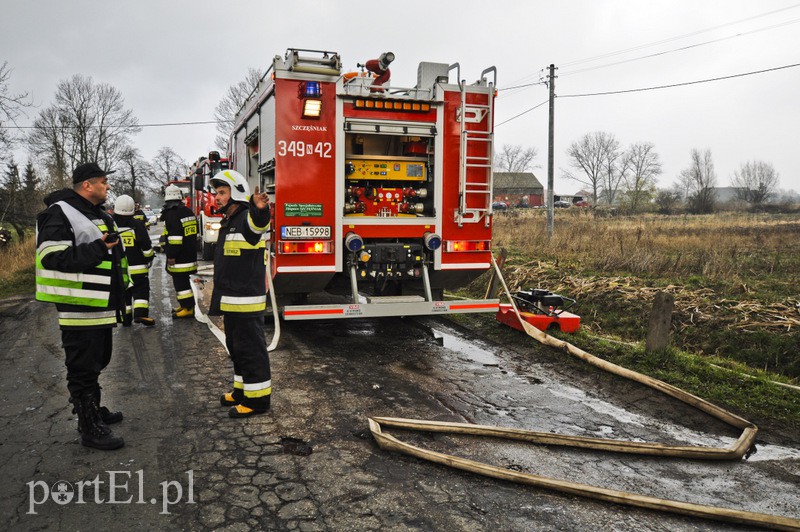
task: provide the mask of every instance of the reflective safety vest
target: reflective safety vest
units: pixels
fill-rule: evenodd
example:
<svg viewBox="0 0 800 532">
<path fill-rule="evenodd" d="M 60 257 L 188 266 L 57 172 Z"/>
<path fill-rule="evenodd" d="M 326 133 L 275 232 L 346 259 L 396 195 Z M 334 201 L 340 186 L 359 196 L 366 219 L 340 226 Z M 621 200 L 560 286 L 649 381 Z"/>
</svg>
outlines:
<svg viewBox="0 0 800 532">
<path fill-rule="evenodd" d="M 70 247 L 93 242 L 101 238 L 103 233 L 109 230 L 104 219 L 91 219 L 64 201 L 53 203 L 60 207 L 72 230 L 74 240 L 44 241 L 36 249 L 36 300 L 59 304 L 59 324 L 64 327 L 93 327 L 117 324 L 116 310 L 109 307 L 113 271 L 112 253 L 109 249 L 107 258 L 86 272 L 73 273 L 47 269 L 41 260 L 51 253 L 65 250 Z M 121 260 L 123 289 L 130 283 L 127 270 L 127 259 L 123 256 Z M 76 308 L 63 311 L 63 304 Z"/>
<path fill-rule="evenodd" d="M 165 225 L 163 235 L 166 240 L 166 255 L 168 259 L 175 259 L 175 264 L 171 265 L 167 264 L 166 271 L 171 274 L 195 273 L 197 269 L 196 241 L 198 232 L 198 222 L 192 211 L 184 206 L 179 206 L 166 209 L 162 215 Z"/>
<path fill-rule="evenodd" d="M 132 276 L 148 274 L 151 262 L 154 256 L 154 251 L 151 246 L 147 249 L 143 249 L 143 244 L 137 237 L 137 232 L 136 227 L 119 226 L 119 230 L 120 238 L 125 249 L 128 262 L 128 273 Z M 146 231 L 141 224 L 139 228 L 146 233 Z M 115 219 L 115 222 L 125 223 L 119 219 Z M 149 241 L 144 244 L 150 246 Z"/>
<path fill-rule="evenodd" d="M 266 241 L 269 237 L 270 224 L 268 209 L 263 213 L 256 212 L 256 220 L 248 207 L 243 205 L 231 218 L 224 219 L 220 232 L 214 262 L 215 269 L 214 286 L 210 308 L 210 315 L 229 314 L 244 316 L 262 315 L 266 309 L 266 272 L 265 263 Z"/>
</svg>

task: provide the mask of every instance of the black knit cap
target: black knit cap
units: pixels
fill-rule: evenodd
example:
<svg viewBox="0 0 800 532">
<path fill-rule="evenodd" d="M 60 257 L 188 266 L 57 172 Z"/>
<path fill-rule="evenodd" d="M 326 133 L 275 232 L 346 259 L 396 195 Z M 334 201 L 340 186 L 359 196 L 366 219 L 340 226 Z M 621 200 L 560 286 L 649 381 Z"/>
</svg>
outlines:
<svg viewBox="0 0 800 532">
<path fill-rule="evenodd" d="M 112 170 L 110 171 L 104 170 L 95 162 L 91 162 L 78 165 L 74 170 L 72 175 L 73 185 L 92 178 L 106 176 L 115 172 Z"/>
</svg>

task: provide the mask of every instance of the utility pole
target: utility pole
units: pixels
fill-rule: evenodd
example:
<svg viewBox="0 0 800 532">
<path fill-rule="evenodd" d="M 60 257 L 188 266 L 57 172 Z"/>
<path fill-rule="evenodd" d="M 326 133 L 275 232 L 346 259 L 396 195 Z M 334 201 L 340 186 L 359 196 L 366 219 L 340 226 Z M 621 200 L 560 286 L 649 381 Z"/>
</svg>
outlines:
<svg viewBox="0 0 800 532">
<path fill-rule="evenodd" d="M 549 124 L 548 147 L 548 171 L 547 214 L 547 233 L 548 239 L 552 239 L 554 232 L 554 107 L 555 93 L 554 88 L 555 72 L 555 68 L 554 64 L 549 64 Z"/>
</svg>

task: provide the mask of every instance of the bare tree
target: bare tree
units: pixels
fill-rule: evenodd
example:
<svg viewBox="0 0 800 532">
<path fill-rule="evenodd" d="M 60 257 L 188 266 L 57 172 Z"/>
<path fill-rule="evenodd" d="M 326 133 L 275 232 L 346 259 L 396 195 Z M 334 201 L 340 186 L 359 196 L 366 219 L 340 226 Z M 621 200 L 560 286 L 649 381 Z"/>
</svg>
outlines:
<svg viewBox="0 0 800 532">
<path fill-rule="evenodd" d="M 632 144 L 624 155 L 626 172 L 623 177 L 624 181 L 624 193 L 629 209 L 633 212 L 637 212 L 643 204 L 651 199 L 656 191 L 657 176 L 662 173 L 662 165 L 652 143 L 645 142 Z"/>
<path fill-rule="evenodd" d="M 679 185 L 676 185 L 669 189 L 658 189 L 655 195 L 654 200 L 656 204 L 659 208 L 659 212 L 666 214 L 672 214 L 683 199 L 683 191 Z"/>
<path fill-rule="evenodd" d="M 619 143 L 612 133 L 601 132 L 594 132 L 583 136 L 580 140 L 571 144 L 567 152 L 571 160 L 570 165 L 576 172 L 565 171 L 564 176 L 591 188 L 593 204 L 597 204 L 599 197 L 604 196 L 609 202 L 613 200 L 624 169 L 616 166 L 619 155 Z"/>
<path fill-rule="evenodd" d="M 619 148 L 619 142 L 613 136 L 603 145 L 605 170 L 602 181 L 602 196 L 610 206 L 617 203 L 617 194 L 629 171 L 629 160 L 624 155 Z"/>
<path fill-rule="evenodd" d="M 188 164 L 170 147 L 165 146 L 159 149 L 151 164 L 153 171 L 155 180 L 163 187 L 169 180 L 173 180 L 177 177 L 185 177 L 188 173 Z"/>
<path fill-rule="evenodd" d="M 15 137 L 10 133 L 9 124 L 16 124 L 15 119 L 23 112 L 23 108 L 32 106 L 28 93 L 13 94 L 9 92 L 9 82 L 12 70 L 8 67 L 8 62 L 3 62 L 0 66 L 0 148 L 5 149 L 10 149 L 14 143 Z"/>
<path fill-rule="evenodd" d="M 73 165 L 67 152 L 69 143 L 70 129 L 66 120 L 54 106 L 42 111 L 36 121 L 36 133 L 29 136 L 29 146 L 32 153 L 41 155 L 42 161 L 47 177 L 46 188 L 59 189 L 71 185 L 71 170 Z"/>
<path fill-rule="evenodd" d="M 740 199 L 749 203 L 754 207 L 760 206 L 767 202 L 775 193 L 777 189 L 779 181 L 779 176 L 772 164 L 761 161 L 754 161 L 742 163 L 739 169 L 735 171 L 732 180 L 732 186 L 738 188 L 737 195 Z"/>
<path fill-rule="evenodd" d="M 145 197 L 148 193 L 159 192 L 162 184 L 156 177 L 149 163 L 143 159 L 138 149 L 130 147 L 120 155 L 120 163 L 118 167 L 118 172 L 113 175 L 114 186 L 114 190 L 117 195 L 124 194 L 129 194 L 136 202 L 143 203 Z"/>
<path fill-rule="evenodd" d="M 715 202 L 715 198 L 714 189 L 717 183 L 717 179 L 712 158 L 711 152 L 708 148 L 702 153 L 697 149 L 693 149 L 691 153 L 691 164 L 689 168 L 684 169 L 681 173 L 681 180 L 685 183 L 688 188 L 688 200 L 690 211 L 697 213 L 709 213 L 714 210 Z"/>
<path fill-rule="evenodd" d="M 32 131 L 28 137 L 29 148 L 33 154 L 44 159 L 52 181 L 63 182 L 74 167 L 83 162 L 95 161 L 105 168 L 113 168 L 123 151 L 131 145 L 131 135 L 142 131 L 132 111 L 124 109 L 124 99 L 117 89 L 105 83 L 95 84 L 91 77 L 76 75 L 60 82 L 57 89 L 54 104 L 42 110 L 34 122 Z"/>
<path fill-rule="evenodd" d="M 217 130 L 218 134 L 215 140 L 216 146 L 224 153 L 228 152 L 230 136 L 232 131 L 234 117 L 249 96 L 257 86 L 262 76 L 258 69 L 251 67 L 248 71 L 247 75 L 245 79 L 229 87 L 225 95 L 216 107 L 214 115 L 217 122 Z"/>
<path fill-rule="evenodd" d="M 530 171 L 533 167 L 533 160 L 537 157 L 538 153 L 535 147 L 525 148 L 521 145 L 511 145 L 505 144 L 500 152 L 495 154 L 494 159 L 494 166 L 497 171 L 519 173 Z"/>
</svg>

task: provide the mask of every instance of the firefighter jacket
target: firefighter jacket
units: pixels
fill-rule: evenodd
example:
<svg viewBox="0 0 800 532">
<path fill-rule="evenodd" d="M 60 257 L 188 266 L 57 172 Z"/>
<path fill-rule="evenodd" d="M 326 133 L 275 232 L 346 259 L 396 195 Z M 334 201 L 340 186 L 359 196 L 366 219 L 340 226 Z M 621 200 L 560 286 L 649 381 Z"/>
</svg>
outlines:
<svg viewBox="0 0 800 532">
<path fill-rule="evenodd" d="M 63 189 L 47 196 L 44 200 L 47 208 L 37 216 L 36 285 L 36 300 L 55 303 L 58 311 L 60 328 L 65 329 L 93 329 L 114 327 L 124 317 L 125 305 L 124 293 L 130 283 L 127 270 L 127 263 L 122 244 L 109 249 L 101 239 L 104 232 L 116 230 L 116 226 L 112 218 L 99 206 L 94 205 L 70 189 Z"/>
<path fill-rule="evenodd" d="M 166 270 L 171 274 L 189 274 L 197 271 L 197 239 L 198 225 L 196 217 L 189 208 L 179 201 L 170 201 L 165 204 L 161 217 L 165 224 L 163 235 L 165 239 L 165 252 L 167 259 L 175 259 L 175 265 L 167 265 Z"/>
<path fill-rule="evenodd" d="M 251 200 L 249 204 L 237 203 L 238 208 L 230 215 L 226 212 L 222 221 L 214 258 L 214 285 L 209 315 L 227 314 L 241 316 L 262 316 L 266 309 L 266 268 L 265 263 L 266 241 L 269 237 L 270 221 L 269 207 L 259 211 Z"/>
<path fill-rule="evenodd" d="M 148 273 L 150 265 L 154 258 L 154 252 L 149 234 L 145 226 L 144 222 L 137 219 L 135 214 L 132 216 L 127 216 L 115 214 L 114 219 L 119 229 L 120 237 L 125 248 L 125 253 L 128 260 L 128 267 L 129 275 L 134 276 Z"/>
</svg>

